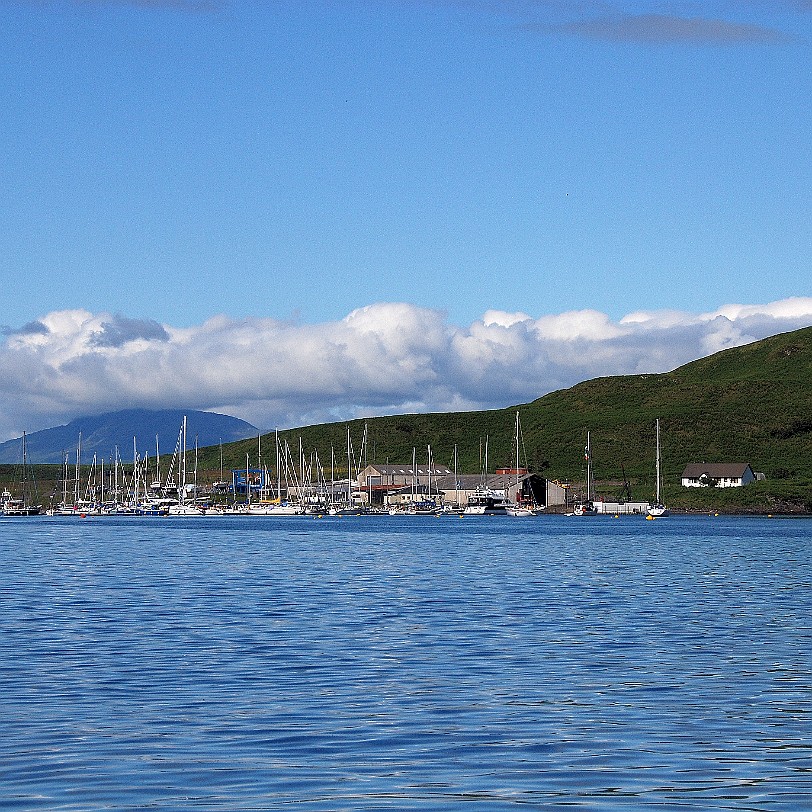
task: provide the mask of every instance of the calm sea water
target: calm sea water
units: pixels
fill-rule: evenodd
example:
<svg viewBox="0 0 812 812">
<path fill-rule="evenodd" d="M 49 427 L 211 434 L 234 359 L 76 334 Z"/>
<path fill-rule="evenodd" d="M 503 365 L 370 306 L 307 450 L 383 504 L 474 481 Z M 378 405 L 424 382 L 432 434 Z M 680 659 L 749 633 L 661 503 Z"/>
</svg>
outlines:
<svg viewBox="0 0 812 812">
<path fill-rule="evenodd" d="M 543 808 L 614 810 L 639 808 L 769 810 L 809 809 L 812 796 L 812 520 L 671 517 L 652 522 L 637 518 L 368 517 L 348 518 L 59 519 L 0 519 L 0 807 L 4 810 L 505 810 Z"/>
</svg>

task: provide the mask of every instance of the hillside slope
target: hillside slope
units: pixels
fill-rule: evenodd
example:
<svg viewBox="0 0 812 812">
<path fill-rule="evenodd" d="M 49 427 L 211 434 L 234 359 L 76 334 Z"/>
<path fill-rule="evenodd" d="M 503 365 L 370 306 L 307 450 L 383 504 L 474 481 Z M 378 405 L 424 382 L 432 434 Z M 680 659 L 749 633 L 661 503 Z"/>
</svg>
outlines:
<svg viewBox="0 0 812 812">
<path fill-rule="evenodd" d="M 746 461 L 773 480 L 812 477 L 812 328 L 807 328 L 715 354 L 668 373 L 599 378 L 545 396 L 528 404 L 494 411 L 394 416 L 307 427 L 279 433 L 289 443 L 298 461 L 299 439 L 308 458 L 315 449 L 328 472 L 334 452 L 337 468 L 346 469 L 347 428 L 358 455 L 366 423 L 369 441 L 366 454 L 368 461 L 400 463 L 411 461 L 413 446 L 424 461 L 430 444 L 436 462 L 451 465 L 456 444 L 460 471 L 479 472 L 486 437 L 490 469 L 512 463 L 515 411 L 520 412 L 523 440 L 520 457 L 532 468 L 552 478 L 583 479 L 583 452 L 587 430 L 591 435 L 596 478 L 606 481 L 621 481 L 626 477 L 647 488 L 654 481 L 655 419 L 659 416 L 665 480 L 673 484 L 688 461 Z M 244 466 L 246 453 L 256 462 L 257 441 L 233 443 L 225 451 L 226 466 Z M 213 448 L 200 461 L 212 468 L 220 462 Z M 262 438 L 264 453 L 272 454 L 273 435 Z"/>
</svg>

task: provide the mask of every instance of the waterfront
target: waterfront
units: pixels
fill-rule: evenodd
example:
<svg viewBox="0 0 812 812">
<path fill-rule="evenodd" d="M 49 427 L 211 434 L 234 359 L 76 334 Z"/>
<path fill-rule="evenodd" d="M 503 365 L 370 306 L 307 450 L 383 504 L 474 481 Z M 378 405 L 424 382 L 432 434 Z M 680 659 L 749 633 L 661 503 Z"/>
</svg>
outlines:
<svg viewBox="0 0 812 812">
<path fill-rule="evenodd" d="M 3 619 L 0 647 L 0 801 L 4 810 L 191 809 L 421 810 L 547 808 L 618 810 L 638 807 L 772 810 L 805 808 L 812 791 L 812 627 L 812 521 L 710 517 L 626 518 L 379 517 L 301 518 L 0 519 Z"/>
</svg>

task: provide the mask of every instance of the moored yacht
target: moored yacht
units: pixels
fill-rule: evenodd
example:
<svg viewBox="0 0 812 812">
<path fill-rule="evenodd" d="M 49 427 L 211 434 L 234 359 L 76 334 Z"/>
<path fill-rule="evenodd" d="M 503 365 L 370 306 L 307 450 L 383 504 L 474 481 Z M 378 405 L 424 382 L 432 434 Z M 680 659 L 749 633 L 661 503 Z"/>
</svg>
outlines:
<svg viewBox="0 0 812 812">
<path fill-rule="evenodd" d="M 29 471 L 26 452 L 26 435 L 24 431 L 22 438 L 22 466 L 20 472 L 20 485 L 22 492 L 22 498 L 16 498 L 6 489 L 2 494 L 2 513 L 6 516 L 34 516 L 42 513 L 42 504 L 33 505 L 29 500 L 32 494 L 36 500 L 36 489 L 33 485 L 33 477 Z"/>
<path fill-rule="evenodd" d="M 581 501 L 574 503 L 573 510 L 573 515 L 578 516 L 584 516 L 597 515 L 598 512 L 591 500 L 587 501 Z"/>
<path fill-rule="evenodd" d="M 30 516 L 39 515 L 42 511 L 41 505 L 32 506 L 28 504 L 22 499 L 13 497 L 11 493 L 7 490 L 2 493 L 2 508 L 1 513 L 6 516 Z"/>
<path fill-rule="evenodd" d="M 566 515 L 585 516 L 591 516 L 599 514 L 593 502 L 593 467 L 591 443 L 591 436 L 588 430 L 586 445 L 584 451 L 584 457 L 586 464 L 586 499 L 574 503 L 572 513 Z"/>
<path fill-rule="evenodd" d="M 660 495 L 661 479 L 661 468 L 659 422 L 659 417 L 656 420 L 656 489 L 655 502 L 649 505 L 647 512 L 647 517 L 654 518 L 669 516 L 670 512 L 666 506 L 662 503 Z"/>
<path fill-rule="evenodd" d="M 496 491 L 489 488 L 479 487 L 469 496 L 467 504 L 463 512 L 468 515 L 507 515 L 507 511 L 509 503 L 502 492 Z"/>
</svg>

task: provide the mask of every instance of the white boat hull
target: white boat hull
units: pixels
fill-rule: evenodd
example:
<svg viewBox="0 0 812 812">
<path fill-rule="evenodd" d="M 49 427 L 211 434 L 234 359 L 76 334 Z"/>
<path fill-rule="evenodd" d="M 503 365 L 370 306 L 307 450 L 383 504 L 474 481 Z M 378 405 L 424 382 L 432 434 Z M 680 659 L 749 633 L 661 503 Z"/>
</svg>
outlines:
<svg viewBox="0 0 812 812">
<path fill-rule="evenodd" d="M 530 517 L 535 515 L 534 511 L 528 508 L 515 506 L 506 508 L 507 515 L 514 517 Z"/>
</svg>

